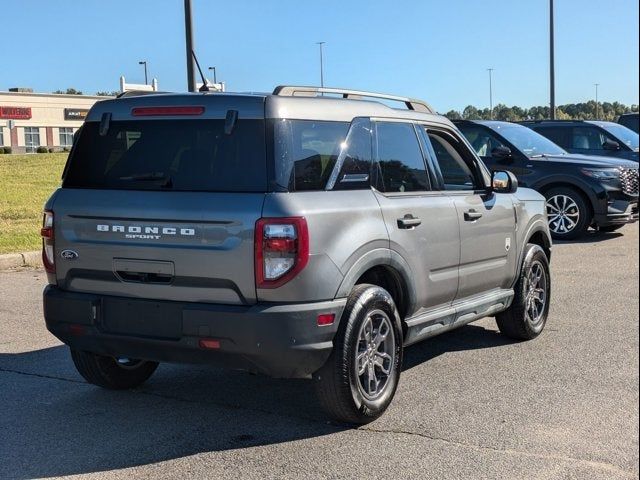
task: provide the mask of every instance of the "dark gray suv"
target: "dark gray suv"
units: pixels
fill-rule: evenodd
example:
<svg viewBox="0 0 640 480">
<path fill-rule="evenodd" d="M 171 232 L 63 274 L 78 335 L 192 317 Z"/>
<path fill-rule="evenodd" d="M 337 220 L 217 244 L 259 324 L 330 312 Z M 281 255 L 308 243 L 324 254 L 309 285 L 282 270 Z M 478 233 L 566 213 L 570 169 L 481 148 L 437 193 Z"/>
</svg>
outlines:
<svg viewBox="0 0 640 480">
<path fill-rule="evenodd" d="M 465 136 L 477 153 L 490 168 L 508 170 L 516 176 L 521 186 L 535 189 L 546 197 L 549 223 L 552 236 L 559 240 L 570 240 L 582 237 L 590 226 L 604 232 L 612 232 L 627 224 L 638 222 L 638 163 L 615 158 L 570 154 L 543 136 L 521 125 L 502 121 L 456 120 L 455 124 Z"/>
<path fill-rule="evenodd" d="M 517 189 L 517 179 L 507 171 L 490 173 L 457 129 L 423 102 L 401 97 L 314 87 L 278 87 L 273 94 L 258 95 L 213 93 L 133 95 L 97 103 L 91 110 L 71 151 L 61 187 L 47 201 L 43 227 L 43 258 L 50 285 L 44 291 L 44 313 L 48 329 L 70 347 L 74 364 L 87 381 L 106 388 L 125 389 L 144 383 L 161 362 L 214 363 L 282 377 L 312 376 L 321 402 L 333 419 L 363 424 L 381 415 L 392 400 L 400 377 L 403 347 L 486 316 L 495 316 L 501 331 L 514 339 L 532 339 L 541 333 L 547 319 L 550 297 L 549 263 L 551 244 L 543 196 L 529 189 Z M 403 108 L 392 108 L 378 101 L 397 102 Z"/>
</svg>

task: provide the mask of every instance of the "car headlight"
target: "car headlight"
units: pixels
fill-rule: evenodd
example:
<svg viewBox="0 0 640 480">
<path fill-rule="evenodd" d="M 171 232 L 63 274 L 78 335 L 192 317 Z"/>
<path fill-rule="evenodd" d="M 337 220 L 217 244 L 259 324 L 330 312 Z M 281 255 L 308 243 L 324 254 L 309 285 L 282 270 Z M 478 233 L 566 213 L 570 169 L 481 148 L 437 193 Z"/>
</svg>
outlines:
<svg viewBox="0 0 640 480">
<path fill-rule="evenodd" d="M 583 174 L 598 180 L 605 181 L 615 180 L 619 179 L 620 170 L 613 168 L 595 169 L 587 168 L 582 168 L 581 171 Z"/>
</svg>

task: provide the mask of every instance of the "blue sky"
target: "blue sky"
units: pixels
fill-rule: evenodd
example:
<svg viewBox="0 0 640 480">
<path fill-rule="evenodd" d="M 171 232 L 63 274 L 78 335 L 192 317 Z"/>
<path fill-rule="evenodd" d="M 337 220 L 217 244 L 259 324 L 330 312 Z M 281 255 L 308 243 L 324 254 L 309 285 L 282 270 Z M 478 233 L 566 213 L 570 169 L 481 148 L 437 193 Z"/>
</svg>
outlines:
<svg viewBox="0 0 640 480">
<path fill-rule="evenodd" d="M 525 106 L 548 104 L 548 0 L 493 0 L 333 1 L 313 2 L 282 0 L 193 0 L 195 48 L 203 67 L 216 65 L 219 80 L 225 80 L 230 91 L 269 91 L 277 84 L 319 84 L 318 41 L 325 41 L 325 84 L 412 96 L 427 100 L 442 112 L 470 104 L 488 107 L 488 67 L 494 67 L 494 103 Z M 118 90 L 118 77 L 124 74 L 129 82 L 142 82 L 145 78 L 138 60 L 148 60 L 150 75 L 158 78 L 161 90 L 186 90 L 183 0 L 19 0 L 2 0 L 2 60 L 0 66 L 0 91 L 15 86 L 28 86 L 41 93 L 74 86 L 88 94 L 101 90 Z M 556 0 L 556 95 L 558 104 L 585 101 L 594 98 L 594 83 L 599 83 L 599 100 L 639 104 L 638 0 Z"/>
</svg>

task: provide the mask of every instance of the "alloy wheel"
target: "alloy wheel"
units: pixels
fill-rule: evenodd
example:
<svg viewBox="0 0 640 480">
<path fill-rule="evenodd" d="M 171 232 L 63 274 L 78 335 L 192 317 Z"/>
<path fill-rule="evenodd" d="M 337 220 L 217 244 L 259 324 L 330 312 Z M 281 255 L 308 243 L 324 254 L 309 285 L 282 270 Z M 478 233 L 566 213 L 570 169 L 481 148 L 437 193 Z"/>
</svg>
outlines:
<svg viewBox="0 0 640 480">
<path fill-rule="evenodd" d="M 365 398 L 374 400 L 380 397 L 389 383 L 390 378 L 393 372 L 393 367 L 395 360 L 395 337 L 391 322 L 387 314 L 380 310 L 374 310 L 368 314 L 359 331 L 355 360 L 358 388 Z"/>
<path fill-rule="evenodd" d="M 552 232 L 561 235 L 570 233 L 577 226 L 580 219 L 580 211 L 578 206 L 574 200 L 569 196 L 560 194 L 552 197 L 547 200 L 547 210 L 549 226 Z"/>
<path fill-rule="evenodd" d="M 547 279 L 544 267 L 541 262 L 536 260 L 532 264 L 527 275 L 527 279 L 525 303 L 525 309 L 527 317 L 531 324 L 534 328 L 538 327 L 543 321 L 547 299 Z"/>
</svg>

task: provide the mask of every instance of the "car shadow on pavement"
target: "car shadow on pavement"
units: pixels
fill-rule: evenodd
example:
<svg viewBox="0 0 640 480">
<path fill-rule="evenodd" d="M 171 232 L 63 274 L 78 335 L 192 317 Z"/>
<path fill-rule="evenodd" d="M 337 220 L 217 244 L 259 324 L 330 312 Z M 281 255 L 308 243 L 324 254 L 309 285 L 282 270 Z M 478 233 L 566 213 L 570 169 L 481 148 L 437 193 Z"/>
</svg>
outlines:
<svg viewBox="0 0 640 480">
<path fill-rule="evenodd" d="M 554 244 L 578 244 L 597 243 L 612 240 L 623 236 L 624 234 L 620 232 L 604 232 L 593 230 L 588 230 L 584 235 L 576 239 L 570 240 L 554 240 Z"/>
<path fill-rule="evenodd" d="M 205 452 L 229 450 L 288 442 L 333 434 L 350 427 L 330 424 L 319 410 L 310 380 L 280 380 L 246 373 L 199 366 L 163 364 L 144 386 L 132 391 L 108 391 L 85 383 L 75 371 L 66 346 L 15 354 L 0 354 L 0 431 L 0 478 L 31 478 L 91 473 L 152 464 Z M 467 326 L 460 329 L 407 348 L 403 370 L 409 369 L 445 352 L 496 347 L 510 343 L 497 333 L 477 326 Z"/>
<path fill-rule="evenodd" d="M 403 361 L 403 371 L 410 369 L 442 354 L 449 352 L 474 350 L 486 348 L 490 348 L 513 344 L 515 341 L 501 334 L 496 330 L 490 330 L 480 326 L 470 324 L 458 329 L 435 337 L 411 346 L 405 349 Z"/>
</svg>

